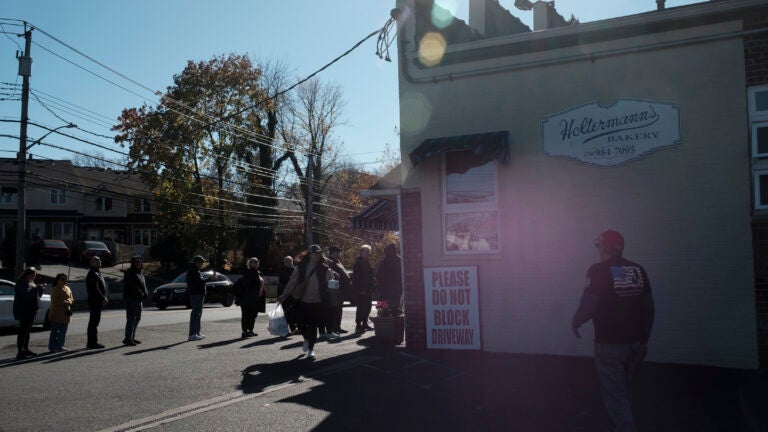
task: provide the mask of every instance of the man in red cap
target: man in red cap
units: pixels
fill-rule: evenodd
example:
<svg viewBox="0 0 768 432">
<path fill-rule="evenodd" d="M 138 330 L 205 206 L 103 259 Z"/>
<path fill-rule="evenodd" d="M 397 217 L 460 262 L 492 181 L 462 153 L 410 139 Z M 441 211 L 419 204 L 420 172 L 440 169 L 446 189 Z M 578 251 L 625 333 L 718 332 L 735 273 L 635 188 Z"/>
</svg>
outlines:
<svg viewBox="0 0 768 432">
<path fill-rule="evenodd" d="M 643 267 L 638 264 L 623 258 L 624 238 L 618 231 L 606 230 L 594 241 L 601 262 L 592 265 L 587 272 L 586 285 L 578 308 L 572 319 L 572 332 L 580 339 L 579 326 L 592 319 L 595 330 L 595 362 L 605 405 L 608 412 L 612 431 L 636 431 L 632 413 L 630 382 L 634 366 L 645 358 L 655 312 L 649 279 Z"/>
</svg>

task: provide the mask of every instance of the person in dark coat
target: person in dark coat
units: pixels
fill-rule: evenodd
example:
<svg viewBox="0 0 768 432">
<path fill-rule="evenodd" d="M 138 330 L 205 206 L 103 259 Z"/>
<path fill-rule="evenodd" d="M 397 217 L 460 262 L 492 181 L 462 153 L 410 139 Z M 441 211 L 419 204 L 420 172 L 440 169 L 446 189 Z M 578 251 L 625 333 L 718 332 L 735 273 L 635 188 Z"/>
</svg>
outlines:
<svg viewBox="0 0 768 432">
<path fill-rule="evenodd" d="M 17 280 L 15 285 L 13 309 L 14 318 L 19 322 L 19 329 L 17 339 L 17 348 L 18 350 L 16 359 L 23 359 L 37 354 L 29 350 L 29 344 L 31 329 L 33 325 L 35 317 L 39 307 L 38 300 L 42 295 L 44 286 L 34 283 L 37 273 L 35 268 L 30 267 L 24 270 Z"/>
<path fill-rule="evenodd" d="M 292 274 L 295 268 L 293 259 L 290 255 L 283 258 L 283 264 L 279 271 L 277 293 L 278 297 L 282 296 L 286 286 L 290 280 Z M 288 323 L 292 334 L 298 334 L 299 331 L 297 321 L 295 308 L 291 297 L 287 297 L 282 305 L 286 320 Z"/>
<path fill-rule="evenodd" d="M 389 244 L 384 248 L 385 256 L 380 264 L 376 274 L 377 288 L 380 300 L 386 301 L 391 306 L 395 306 L 400 304 L 403 290 L 401 272 L 401 259 L 397 252 L 397 248 L 395 244 Z"/>
<path fill-rule="evenodd" d="M 243 276 L 236 284 L 236 290 L 235 294 L 237 303 L 241 309 L 241 320 L 242 338 L 257 336 L 253 331 L 255 325 L 255 321 L 259 312 L 265 312 L 266 306 L 266 299 L 264 285 L 264 281 L 259 271 L 260 261 L 254 257 L 247 260 L 247 269 Z"/>
<path fill-rule="evenodd" d="M 134 346 L 142 342 L 135 339 L 136 329 L 141 318 L 143 306 L 142 302 L 148 295 L 145 278 L 142 273 L 143 263 L 143 259 L 139 256 L 135 256 L 131 258 L 131 267 L 125 272 L 123 282 L 124 286 L 123 299 L 126 311 L 126 319 L 125 336 L 123 342 L 126 345 Z"/>
<path fill-rule="evenodd" d="M 193 257 L 186 274 L 186 280 L 188 297 L 191 308 L 190 317 L 189 334 L 188 341 L 200 341 L 206 337 L 200 334 L 201 328 L 201 320 L 206 289 L 205 279 L 200 270 L 209 262 L 203 257 L 199 255 Z M 217 274 L 213 271 L 213 278 Z"/>
<path fill-rule="evenodd" d="M 341 261 L 340 257 L 342 250 L 339 246 L 332 246 L 329 250 L 329 267 L 338 277 L 340 296 L 338 305 L 331 308 L 331 322 L 332 332 L 338 334 L 348 333 L 348 331 L 341 328 L 341 324 L 343 311 L 343 301 L 350 299 L 352 285 L 351 280 L 344 266 Z"/>
<path fill-rule="evenodd" d="M 372 296 L 376 286 L 376 282 L 374 272 L 369 261 L 371 249 L 370 245 L 362 245 L 359 250 L 359 254 L 353 266 L 352 287 L 356 303 L 356 333 L 361 333 L 367 330 L 374 330 L 368 324 L 368 320 L 372 306 Z"/>
<path fill-rule="evenodd" d="M 90 312 L 87 330 L 87 348 L 96 349 L 104 348 L 104 346 L 98 342 L 98 326 L 100 322 L 103 307 L 108 303 L 106 284 L 100 269 L 101 265 L 101 259 L 97 256 L 93 256 L 90 261 L 91 266 L 86 277 L 86 287 Z"/>
</svg>

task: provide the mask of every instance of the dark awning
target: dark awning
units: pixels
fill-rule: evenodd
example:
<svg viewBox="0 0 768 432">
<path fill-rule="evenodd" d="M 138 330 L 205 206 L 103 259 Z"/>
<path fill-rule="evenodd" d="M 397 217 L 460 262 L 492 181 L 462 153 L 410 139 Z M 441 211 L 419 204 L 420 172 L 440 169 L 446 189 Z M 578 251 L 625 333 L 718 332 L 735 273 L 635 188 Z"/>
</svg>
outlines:
<svg viewBox="0 0 768 432">
<path fill-rule="evenodd" d="M 424 141 L 415 149 L 409 155 L 413 166 L 417 166 L 430 158 L 443 152 L 455 150 L 468 150 L 483 158 L 485 162 L 497 159 L 505 164 L 509 162 L 508 130 L 495 132 L 448 137 L 428 139 Z"/>
<path fill-rule="evenodd" d="M 389 199 L 380 199 L 357 215 L 351 219 L 353 228 L 358 229 L 378 230 L 387 231 L 398 231 L 398 216 L 397 201 Z"/>
</svg>

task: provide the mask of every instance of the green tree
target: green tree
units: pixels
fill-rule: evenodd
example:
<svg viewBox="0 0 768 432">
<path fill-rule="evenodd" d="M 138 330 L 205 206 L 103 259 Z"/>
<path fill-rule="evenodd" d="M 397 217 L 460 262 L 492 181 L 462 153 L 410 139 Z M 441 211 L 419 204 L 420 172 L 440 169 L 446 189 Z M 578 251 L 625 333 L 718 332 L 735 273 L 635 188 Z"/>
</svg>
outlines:
<svg viewBox="0 0 768 432">
<path fill-rule="evenodd" d="M 138 170 L 155 195 L 157 213 L 156 218 L 162 232 L 182 232 L 202 244 L 190 251 L 210 248 L 220 251 L 233 246 L 225 240 L 238 220 L 238 216 L 249 211 L 236 204 L 251 190 L 243 184 L 265 182 L 250 175 L 255 171 L 244 156 L 258 154 L 262 151 L 265 112 L 259 103 L 268 98 L 260 82 L 262 73 L 246 55 L 213 56 L 209 61 L 188 62 L 184 70 L 173 77 L 173 82 L 161 99 L 161 103 L 154 107 L 146 105 L 124 110 L 115 129 L 118 133 L 114 141 L 129 147 L 129 168 Z M 256 175 L 270 177 L 268 171 Z"/>
</svg>

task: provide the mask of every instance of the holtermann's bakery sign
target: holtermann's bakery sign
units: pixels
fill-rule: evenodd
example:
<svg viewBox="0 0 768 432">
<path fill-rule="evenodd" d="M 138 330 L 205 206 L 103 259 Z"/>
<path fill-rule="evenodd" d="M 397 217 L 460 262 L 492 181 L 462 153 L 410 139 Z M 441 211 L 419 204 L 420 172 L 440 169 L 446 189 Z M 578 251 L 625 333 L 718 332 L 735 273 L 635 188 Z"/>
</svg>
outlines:
<svg viewBox="0 0 768 432">
<path fill-rule="evenodd" d="M 619 99 L 613 106 L 602 106 L 596 103 L 587 104 L 546 118 L 542 123 L 544 153 L 548 155 L 570 157 L 586 163 L 604 166 L 618 165 L 637 159 L 658 148 L 674 146 L 680 144 L 680 121 L 678 108 L 675 104 L 641 100 Z"/>
<path fill-rule="evenodd" d="M 477 267 L 473 266 L 461 267 L 424 268 L 425 300 L 425 306 L 427 329 L 427 348 L 455 349 L 481 349 L 481 344 L 478 296 L 478 286 Z"/>
</svg>

